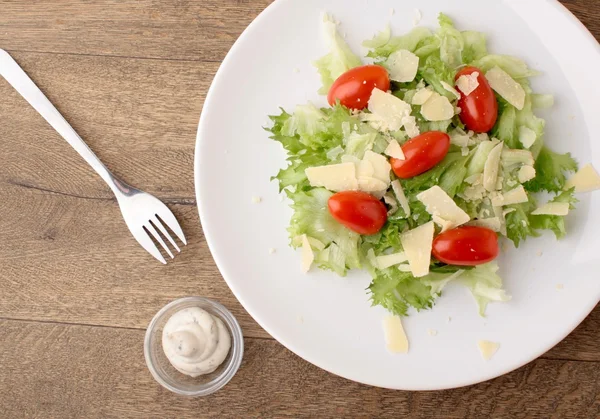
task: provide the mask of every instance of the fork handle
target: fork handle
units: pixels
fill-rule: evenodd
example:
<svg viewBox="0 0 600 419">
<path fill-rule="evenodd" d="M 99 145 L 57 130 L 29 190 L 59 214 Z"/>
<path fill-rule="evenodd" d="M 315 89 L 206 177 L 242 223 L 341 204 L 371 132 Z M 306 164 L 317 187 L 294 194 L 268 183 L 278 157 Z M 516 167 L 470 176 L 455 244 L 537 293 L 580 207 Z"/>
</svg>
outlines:
<svg viewBox="0 0 600 419">
<path fill-rule="evenodd" d="M 128 186 L 114 176 L 99 159 L 76 132 L 47 98 L 44 94 L 5 50 L 0 49 L 0 73 L 33 108 L 67 141 L 101 177 L 118 197 L 120 192 L 127 193 Z"/>
</svg>

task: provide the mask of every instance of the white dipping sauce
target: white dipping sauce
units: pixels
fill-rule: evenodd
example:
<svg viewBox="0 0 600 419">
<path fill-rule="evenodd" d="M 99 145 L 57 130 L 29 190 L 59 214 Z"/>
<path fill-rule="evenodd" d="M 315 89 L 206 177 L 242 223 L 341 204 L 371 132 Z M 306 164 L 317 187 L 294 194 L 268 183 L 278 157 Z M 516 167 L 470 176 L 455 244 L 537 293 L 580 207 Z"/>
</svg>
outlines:
<svg viewBox="0 0 600 419">
<path fill-rule="evenodd" d="M 231 344 L 231 337 L 223 321 L 198 307 L 191 307 L 180 310 L 170 317 L 163 329 L 162 340 L 162 346 L 165 354 L 172 366 L 182 373 L 194 377 L 213 372 L 227 357 Z"/>
</svg>

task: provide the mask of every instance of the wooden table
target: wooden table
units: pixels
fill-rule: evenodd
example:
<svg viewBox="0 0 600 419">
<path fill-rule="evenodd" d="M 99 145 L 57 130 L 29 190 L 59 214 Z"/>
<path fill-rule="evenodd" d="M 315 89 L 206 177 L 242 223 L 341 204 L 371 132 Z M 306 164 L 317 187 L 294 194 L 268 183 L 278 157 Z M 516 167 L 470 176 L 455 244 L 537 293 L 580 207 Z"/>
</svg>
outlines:
<svg viewBox="0 0 600 419">
<path fill-rule="evenodd" d="M 250 318 L 228 289 L 215 266 L 199 224 L 193 185 L 193 162 L 195 134 L 205 94 L 222 59 L 241 32 L 270 0 L 153 1 L 149 0 L 56 0 L 44 2 L 0 0 L 0 46 L 10 52 L 102 159 L 119 176 L 164 200 L 179 218 L 190 242 L 183 252 L 167 267 L 155 262 L 133 241 L 121 218 L 117 203 L 103 182 L 1 77 L 0 83 L 0 417 L 142 417 L 329 417 L 333 416 L 453 418 L 494 416 L 516 418 L 600 418 L 600 351 L 597 347 L 600 312 L 598 308 L 563 342 L 538 359 L 512 373 L 482 384 L 449 391 L 410 393 L 372 388 L 336 377 L 305 362 L 277 343 Z M 179 397 L 159 387 L 145 367 L 142 346 L 145 328 L 154 314 L 169 301 L 187 295 L 203 295 L 225 303 L 240 320 L 245 336 L 246 351 L 241 370 L 225 388 L 211 397 L 191 399 Z M 594 34 L 600 38 L 600 5 L 599 1 L 565 0 L 564 4 L 577 15 Z"/>
</svg>

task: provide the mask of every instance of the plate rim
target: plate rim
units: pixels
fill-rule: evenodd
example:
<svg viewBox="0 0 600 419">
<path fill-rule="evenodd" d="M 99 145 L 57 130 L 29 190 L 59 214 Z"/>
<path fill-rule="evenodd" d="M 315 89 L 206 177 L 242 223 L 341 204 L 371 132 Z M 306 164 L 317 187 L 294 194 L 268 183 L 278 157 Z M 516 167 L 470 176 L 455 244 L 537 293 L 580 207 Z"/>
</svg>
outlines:
<svg viewBox="0 0 600 419">
<path fill-rule="evenodd" d="M 589 315 L 600 302 L 600 294 L 595 301 L 590 300 L 589 306 L 581 311 L 581 315 L 573 319 L 571 326 L 565 329 L 564 333 L 558 334 L 551 344 L 541 349 L 523 361 L 511 364 L 500 372 L 491 372 L 480 376 L 476 380 L 470 379 L 458 381 L 451 385 L 406 386 L 398 387 L 386 386 L 366 380 L 359 380 L 342 372 L 332 370 L 307 356 L 293 344 L 281 338 L 262 322 L 249 308 L 243 297 L 237 291 L 233 281 L 229 281 L 223 273 L 223 261 L 217 253 L 213 252 L 212 235 L 203 223 L 204 215 L 199 178 L 200 174 L 200 152 L 202 140 L 201 130 L 206 116 L 206 104 L 210 103 L 218 80 L 222 77 L 223 69 L 239 48 L 249 31 L 260 23 L 271 12 L 284 4 L 293 2 L 295 0 L 275 0 L 261 11 L 242 32 L 233 44 L 227 53 L 214 76 L 205 98 L 198 125 L 194 151 L 194 187 L 200 223 L 210 252 L 223 279 L 235 297 L 250 316 L 275 340 L 298 357 L 327 372 L 351 381 L 375 387 L 404 391 L 430 391 L 445 390 L 464 387 L 477 384 L 501 377 L 518 369 L 537 359 L 560 343 L 578 327 Z M 600 43 L 583 23 L 563 4 L 558 0 L 544 0 L 549 6 L 557 8 L 563 17 L 569 20 L 596 51 L 600 56 Z"/>
</svg>

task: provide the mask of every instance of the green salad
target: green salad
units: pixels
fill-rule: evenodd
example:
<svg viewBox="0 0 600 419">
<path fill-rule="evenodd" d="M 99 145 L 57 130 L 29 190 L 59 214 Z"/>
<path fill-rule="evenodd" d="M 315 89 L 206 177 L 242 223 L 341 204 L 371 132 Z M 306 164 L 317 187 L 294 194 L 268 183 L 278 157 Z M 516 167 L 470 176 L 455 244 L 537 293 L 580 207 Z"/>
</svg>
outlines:
<svg viewBox="0 0 600 419">
<path fill-rule="evenodd" d="M 412 307 L 417 310 L 430 309 L 447 284 L 454 281 L 469 288 L 483 316 L 488 302 L 509 300 L 497 270 L 498 240 L 505 236 L 518 247 L 525 238 L 539 236 L 543 230 L 551 230 L 559 240 L 566 234 L 565 217 L 577 202 L 574 193 L 598 188 L 600 180 L 591 166 L 568 182 L 567 175 L 579 168 L 570 154 L 557 154 L 544 144 L 544 120 L 534 114 L 535 109 L 551 107 L 553 96 L 533 93 L 528 79 L 539 74 L 519 58 L 489 53 L 484 33 L 458 30 L 448 16 L 440 13 L 438 30 L 418 26 L 405 35 L 393 36 L 389 27 L 362 43 L 369 51 L 364 59 L 355 54 L 340 35 L 332 18 L 323 17 L 329 53 L 314 62 L 323 84 L 318 93 L 328 96 L 329 107 L 319 108 L 309 103 L 271 117 L 270 137 L 281 144 L 287 152 L 289 165 L 274 176 L 281 190 L 292 201 L 293 215 L 288 229 L 292 246 L 302 249 L 303 268 L 307 271 L 312 265 L 345 276 L 350 269 L 366 269 L 373 278 L 368 290 L 373 305 L 381 305 L 395 315 L 406 316 Z M 548 192 L 550 197 L 538 203 L 537 192 Z"/>
</svg>

